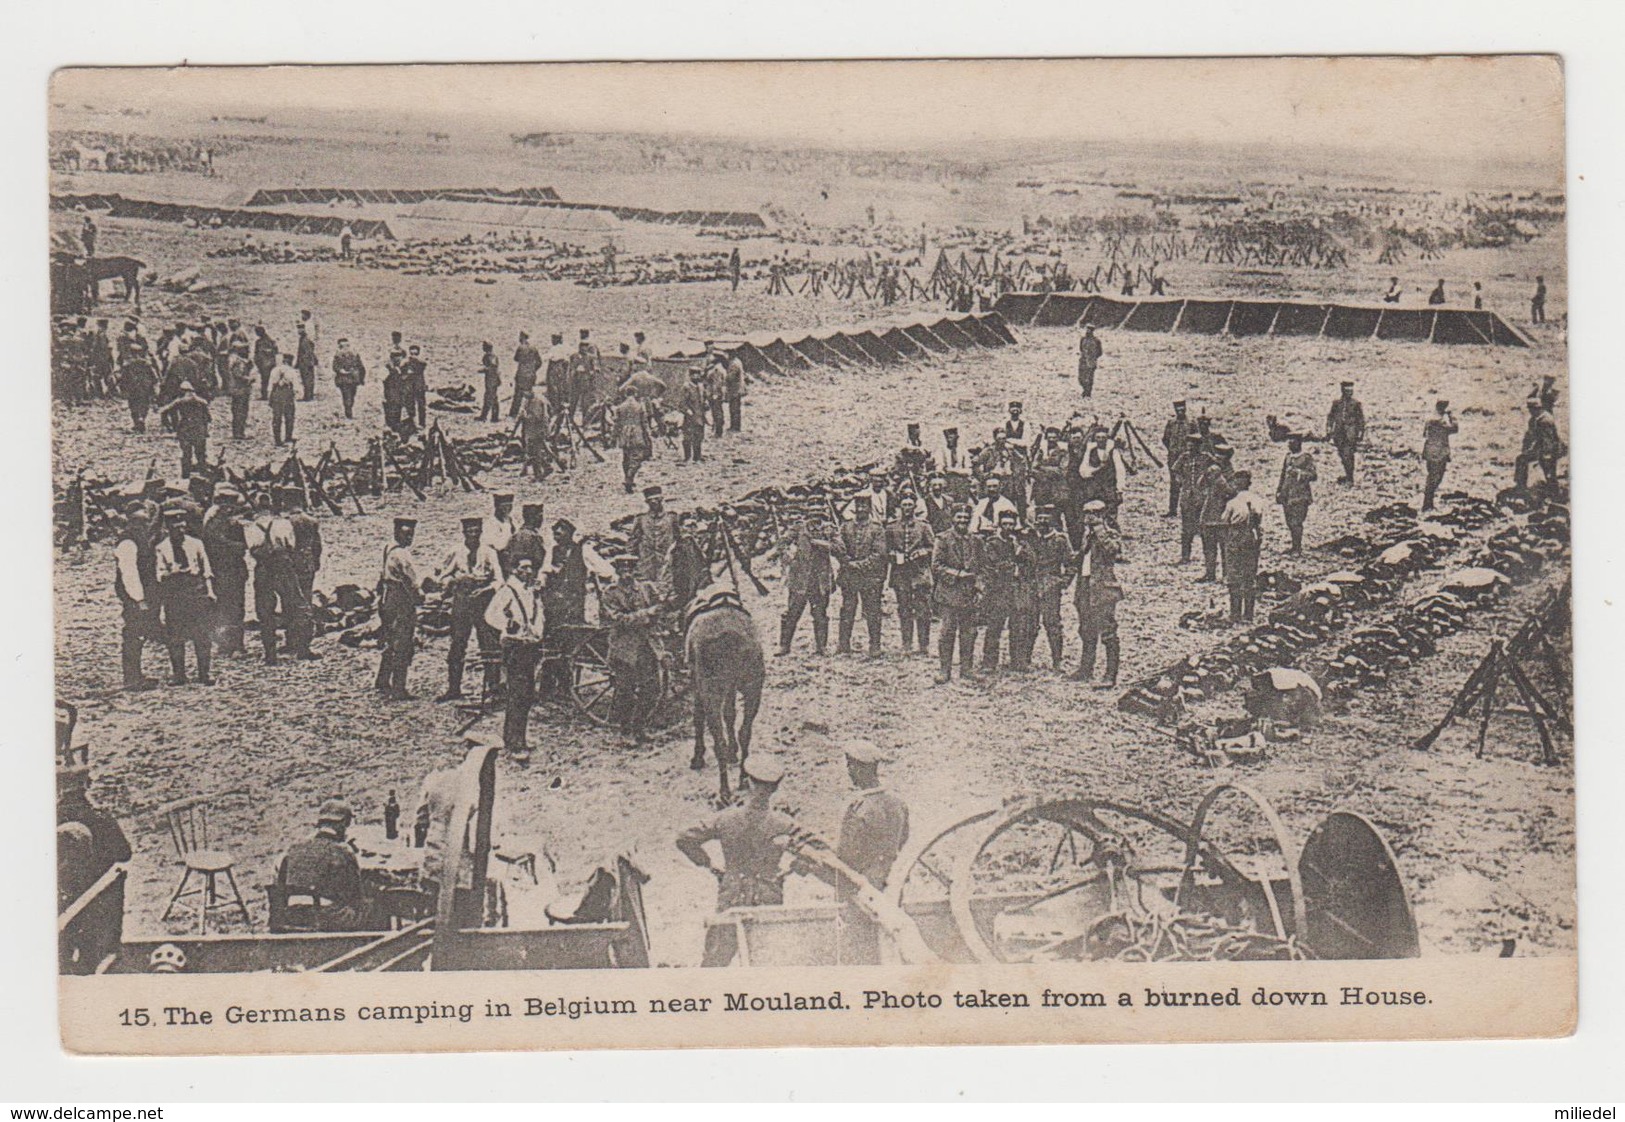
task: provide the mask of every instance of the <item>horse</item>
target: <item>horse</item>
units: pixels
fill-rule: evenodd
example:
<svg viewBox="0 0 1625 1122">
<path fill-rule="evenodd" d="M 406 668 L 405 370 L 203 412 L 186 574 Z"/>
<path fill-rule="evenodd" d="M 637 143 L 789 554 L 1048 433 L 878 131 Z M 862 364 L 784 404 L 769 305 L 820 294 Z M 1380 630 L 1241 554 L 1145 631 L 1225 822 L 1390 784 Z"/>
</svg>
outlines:
<svg viewBox="0 0 1625 1122">
<path fill-rule="evenodd" d="M 690 671 L 694 708 L 695 747 L 690 767 L 697 771 L 705 768 L 705 733 L 709 727 L 718 767 L 720 798 L 725 802 L 731 798 L 729 766 L 737 762 L 740 785 L 745 783 L 744 766 L 749 750 L 753 724 L 760 707 L 765 673 L 764 652 L 750 614 L 734 590 L 712 586 L 696 596 L 686 615 L 685 652 Z M 736 703 L 742 700 L 742 713 L 736 729 Z"/>
<path fill-rule="evenodd" d="M 99 287 L 101 281 L 115 279 L 123 282 L 126 300 L 134 300 L 139 306 L 140 298 L 140 288 L 139 273 L 147 267 L 143 261 L 127 256 L 91 257 L 84 260 L 84 277 L 93 303 L 99 299 Z"/>
</svg>

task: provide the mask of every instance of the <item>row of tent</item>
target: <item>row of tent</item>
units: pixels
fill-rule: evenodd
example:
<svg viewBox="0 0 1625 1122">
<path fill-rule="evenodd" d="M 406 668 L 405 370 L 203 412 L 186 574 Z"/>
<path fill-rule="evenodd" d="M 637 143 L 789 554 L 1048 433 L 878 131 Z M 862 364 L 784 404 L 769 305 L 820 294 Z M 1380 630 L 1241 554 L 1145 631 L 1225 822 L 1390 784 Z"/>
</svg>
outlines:
<svg viewBox="0 0 1625 1122">
<path fill-rule="evenodd" d="M 731 357 L 738 357 L 748 374 L 786 374 L 820 368 L 843 370 L 867 369 L 924 360 L 933 356 L 1013 345 L 1017 341 L 1005 321 L 996 311 L 984 314 L 941 319 L 931 324 L 920 323 L 896 326 L 882 330 L 870 329 L 834 332 L 823 336 L 809 335 L 793 342 L 781 337 L 759 343 L 746 340 L 717 348 Z M 679 354 L 656 361 L 656 373 L 670 384 L 683 378 L 690 363 L 702 356 Z"/>
<path fill-rule="evenodd" d="M 1075 328 L 1090 325 L 1102 328 L 1177 334 L 1248 336 L 1303 336 L 1353 340 L 1359 339 L 1527 347 L 1529 340 L 1494 312 L 1440 307 L 1406 308 L 1283 301 L 1178 298 L 1125 300 L 1096 295 L 1020 292 L 1001 295 L 993 306 L 1010 324 Z"/>
<path fill-rule="evenodd" d="M 765 229 L 767 224 L 761 215 L 753 212 L 688 210 L 682 211 L 660 211 L 642 208 L 589 203 L 557 201 L 539 201 L 524 204 L 550 208 L 595 211 L 611 214 L 622 220 L 664 225 L 680 225 L 716 228 Z M 519 200 L 495 200 L 502 202 L 516 202 Z"/>
<path fill-rule="evenodd" d="M 356 202 L 392 205 L 409 205 L 432 199 L 452 198 L 511 199 L 518 201 L 559 200 L 559 195 L 552 187 L 476 188 L 374 189 L 337 187 L 283 188 L 258 189 L 245 205 L 257 207 L 294 204 L 323 205 L 333 202 Z"/>
<path fill-rule="evenodd" d="M 111 217 L 144 219 L 180 223 L 190 221 L 200 226 L 218 226 L 300 234 L 313 234 L 338 237 L 347 226 L 359 238 L 394 240 L 394 234 L 384 221 L 332 216 L 313 216 L 244 209 L 214 207 L 136 199 L 112 195 L 52 195 L 51 209 L 84 209 L 104 212 Z"/>
</svg>

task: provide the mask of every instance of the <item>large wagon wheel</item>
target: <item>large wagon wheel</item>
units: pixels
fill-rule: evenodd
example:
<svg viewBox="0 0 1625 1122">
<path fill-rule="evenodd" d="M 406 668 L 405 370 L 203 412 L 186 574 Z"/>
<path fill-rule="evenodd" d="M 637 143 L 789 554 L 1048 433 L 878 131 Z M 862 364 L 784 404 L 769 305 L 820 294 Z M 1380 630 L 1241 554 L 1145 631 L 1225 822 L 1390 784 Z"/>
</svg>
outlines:
<svg viewBox="0 0 1625 1122">
<path fill-rule="evenodd" d="M 596 725 L 607 727 L 611 722 L 614 706 L 614 688 L 609 669 L 607 632 L 598 631 L 582 635 L 570 649 L 568 655 L 571 700 L 576 710 Z M 659 685 L 643 716 L 645 727 L 649 729 L 668 727 L 654 724 L 667 694 L 669 677 L 664 666 L 657 666 Z"/>
</svg>

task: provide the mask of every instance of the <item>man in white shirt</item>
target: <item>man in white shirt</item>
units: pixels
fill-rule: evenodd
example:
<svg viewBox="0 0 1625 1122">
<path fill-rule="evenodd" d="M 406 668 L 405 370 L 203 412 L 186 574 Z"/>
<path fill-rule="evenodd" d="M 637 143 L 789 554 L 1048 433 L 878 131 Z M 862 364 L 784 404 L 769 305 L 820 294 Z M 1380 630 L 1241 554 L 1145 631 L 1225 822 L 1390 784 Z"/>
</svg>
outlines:
<svg viewBox="0 0 1625 1122">
<path fill-rule="evenodd" d="M 166 509 L 167 534 L 155 549 L 155 571 L 172 669 L 172 685 L 186 685 L 185 647 L 189 641 L 193 646 L 199 684 L 209 686 L 215 683 L 210 673 L 212 648 L 211 628 L 215 603 L 211 567 L 201 541 L 191 534 L 201 515 L 195 504 L 182 502 Z"/>
<path fill-rule="evenodd" d="M 537 662 L 541 653 L 544 628 L 543 608 L 535 584 L 537 574 L 535 564 L 530 558 L 520 558 L 515 565 L 514 571 L 495 593 L 485 613 L 485 623 L 499 634 L 506 683 L 503 740 L 516 765 L 528 763 L 530 756 L 527 734 L 528 719 L 535 696 Z"/>
<path fill-rule="evenodd" d="M 1256 580 L 1261 552 L 1262 522 L 1266 507 L 1263 498 L 1250 490 L 1252 479 L 1250 471 L 1237 471 L 1231 479 L 1238 493 L 1226 504 L 1221 518 L 1225 579 L 1229 591 L 1232 623 L 1249 622 L 1253 619 L 1256 600 Z"/>
<path fill-rule="evenodd" d="M 512 493 L 498 493 L 493 496 L 493 513 L 484 519 L 482 531 L 482 543 L 492 548 L 503 563 L 505 572 L 511 567 L 507 553 L 514 534 L 520 528 L 513 516 L 515 497 Z"/>
<path fill-rule="evenodd" d="M 255 519 L 244 530 L 245 541 L 255 564 L 253 582 L 255 611 L 266 665 L 277 665 L 277 628 L 284 627 L 288 651 L 300 658 L 309 658 L 312 629 L 309 603 L 300 587 L 295 561 L 297 541 L 293 525 L 283 509 L 287 501 L 279 497 L 273 509 L 272 496 L 262 494 L 256 502 L 258 508 Z"/>
<path fill-rule="evenodd" d="M 1000 516 L 1006 512 L 1019 517 L 1019 513 L 1014 502 L 1002 494 L 1002 482 L 999 476 L 993 475 L 984 480 L 984 496 L 976 502 L 973 508 L 969 530 L 972 534 L 997 530 Z"/>
<path fill-rule="evenodd" d="M 121 603 L 123 618 L 121 657 L 124 690 L 138 692 L 152 689 L 158 682 L 142 673 L 141 659 L 146 639 L 156 638 L 158 620 L 151 595 L 155 594 L 156 578 L 152 519 L 140 504 L 141 500 L 135 500 L 115 549 L 115 591 Z"/>
<path fill-rule="evenodd" d="M 476 635 L 484 668 L 485 695 L 490 698 L 499 694 L 501 679 L 501 653 L 498 631 L 485 622 L 485 613 L 504 579 L 502 566 L 495 549 L 482 541 L 483 521 L 478 515 L 462 519 L 463 543 L 449 552 L 435 573 L 436 581 L 446 586 L 451 594 L 451 628 L 447 662 L 448 674 L 447 690 L 436 700 L 445 702 L 463 698 L 462 681 L 470 634 Z"/>
<path fill-rule="evenodd" d="M 971 458 L 959 443 L 959 428 L 950 426 L 943 429 L 944 444 L 937 458 L 937 464 L 940 471 L 951 474 L 968 475 L 972 468 Z"/>
</svg>

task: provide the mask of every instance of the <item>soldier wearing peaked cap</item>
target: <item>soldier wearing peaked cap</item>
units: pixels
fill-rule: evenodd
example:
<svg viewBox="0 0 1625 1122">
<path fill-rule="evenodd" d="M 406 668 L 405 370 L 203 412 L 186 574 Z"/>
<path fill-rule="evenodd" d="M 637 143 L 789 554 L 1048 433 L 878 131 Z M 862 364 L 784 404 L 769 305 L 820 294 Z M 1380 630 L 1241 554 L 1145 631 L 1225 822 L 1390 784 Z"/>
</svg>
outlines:
<svg viewBox="0 0 1625 1122">
<path fill-rule="evenodd" d="M 345 841 L 353 816 L 348 804 L 339 799 L 327 799 L 317 813 L 317 830 L 311 838 L 291 845 L 278 866 L 276 884 L 282 899 L 311 897 L 324 902 L 318 906 L 298 905 L 292 908 L 278 908 L 278 914 L 294 922 L 283 930 L 347 931 L 357 929 L 361 921 L 363 897 L 359 865 L 354 849 Z"/>
<path fill-rule="evenodd" d="M 214 575 L 216 598 L 214 641 L 218 652 L 223 655 L 241 655 L 244 651 L 245 594 L 248 580 L 247 543 L 242 517 L 242 495 L 235 487 L 221 486 L 215 488 L 212 502 L 204 514 L 199 535 Z"/>
<path fill-rule="evenodd" d="M 501 420 L 500 400 L 501 377 L 499 360 L 494 351 L 493 344 L 487 341 L 482 343 L 482 352 L 480 364 L 483 386 L 482 408 L 478 420 L 496 422 Z"/>
<path fill-rule="evenodd" d="M 836 847 L 836 858 L 878 890 L 886 890 L 892 869 L 909 835 L 909 812 L 906 803 L 882 784 L 879 767 L 886 760 L 872 741 L 860 739 L 846 742 L 842 748 L 850 781 L 855 791 L 844 809 Z M 841 963 L 880 964 L 879 930 L 865 912 L 853 902 L 859 888 L 843 880 L 837 883 L 837 894 L 842 906 L 842 924 L 838 958 Z"/>
<path fill-rule="evenodd" d="M 1336 449 L 1342 464 L 1344 473 L 1340 482 L 1350 486 L 1354 481 L 1357 448 L 1365 439 L 1366 423 L 1362 405 L 1354 396 L 1354 382 L 1342 381 L 1340 388 L 1340 395 L 1333 403 L 1328 414 L 1326 438 Z"/>
<path fill-rule="evenodd" d="M 494 549 L 502 561 L 505 571 L 511 570 L 511 560 L 508 555 L 513 537 L 518 528 L 513 516 L 515 496 L 512 492 L 499 492 L 492 496 L 492 513 L 484 519 L 482 526 L 482 542 Z"/>
<path fill-rule="evenodd" d="M 628 540 L 637 558 L 636 575 L 639 580 L 657 585 L 664 589 L 669 588 L 671 580 L 671 556 L 677 535 L 676 515 L 665 509 L 663 488 L 658 485 L 649 485 L 643 492 L 647 509 L 635 517 Z"/>
<path fill-rule="evenodd" d="M 412 551 L 417 522 L 413 518 L 397 517 L 394 521 L 394 541 L 384 552 L 378 587 L 379 612 L 384 648 L 375 682 L 375 689 L 391 700 L 408 700 L 411 696 L 407 689 L 407 673 L 414 654 L 417 610 L 423 599 L 423 588 Z"/>
<path fill-rule="evenodd" d="M 1181 491 L 1180 464 L 1196 434 L 1196 428 L 1187 416 L 1187 402 L 1180 400 L 1173 403 L 1173 415 L 1165 423 L 1162 438 L 1169 477 L 1169 499 L 1166 517 L 1174 517 L 1179 514 Z"/>
<path fill-rule="evenodd" d="M 1098 648 L 1105 650 L 1105 679 L 1095 687 L 1102 690 L 1116 685 L 1120 654 L 1116 609 L 1124 594 L 1114 572 L 1123 555 L 1121 535 L 1106 521 L 1106 505 L 1097 500 L 1085 504 L 1081 513 L 1084 525 L 1083 545 L 1075 597 L 1081 643 L 1080 662 L 1072 678 L 1082 681 L 1092 679 Z"/>
<path fill-rule="evenodd" d="M 1026 442 L 1026 423 L 1023 416 L 1024 404 L 1020 401 L 1010 401 L 1008 408 L 1008 416 L 1002 427 L 1005 436 L 1010 444 L 1019 447 L 1024 447 Z"/>
<path fill-rule="evenodd" d="M 677 849 L 694 864 L 714 876 L 718 882 L 717 911 L 722 914 L 732 908 L 783 904 L 787 847 L 800 833 L 792 817 L 771 807 L 771 801 L 783 778 L 783 767 L 775 758 L 758 753 L 748 757 L 743 766 L 750 785 L 743 801 L 682 832 L 676 840 Z M 728 966 L 737 952 L 737 928 L 731 923 L 717 923 L 707 927 L 702 967 Z M 722 863 L 719 868 L 707 847 L 714 843 L 721 851 Z"/>
<path fill-rule="evenodd" d="M 447 689 L 436 699 L 442 703 L 463 697 L 462 683 L 469 638 L 476 635 L 484 669 L 484 684 L 487 697 L 495 696 L 501 689 L 501 651 L 498 633 L 485 622 L 485 614 L 497 589 L 504 581 L 504 569 L 495 549 L 482 540 L 483 521 L 478 515 L 461 519 L 462 543 L 448 552 L 435 574 L 435 580 L 449 590 L 451 597 L 451 628 L 447 659 Z"/>
</svg>

